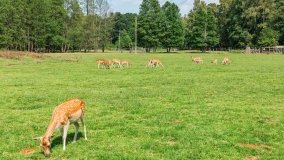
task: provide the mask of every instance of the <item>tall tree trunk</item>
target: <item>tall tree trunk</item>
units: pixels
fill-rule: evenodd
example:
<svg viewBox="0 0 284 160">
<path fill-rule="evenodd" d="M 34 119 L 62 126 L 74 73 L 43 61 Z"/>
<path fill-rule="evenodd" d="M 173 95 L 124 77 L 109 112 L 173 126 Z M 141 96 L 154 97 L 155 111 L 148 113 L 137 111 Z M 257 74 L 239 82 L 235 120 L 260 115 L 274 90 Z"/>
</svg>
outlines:
<svg viewBox="0 0 284 160">
<path fill-rule="evenodd" d="M 150 48 L 147 47 L 146 49 L 146 53 L 150 53 Z"/>
<path fill-rule="evenodd" d="M 103 54 L 105 51 L 105 47 L 106 46 L 102 45 L 102 50 Z"/>
</svg>

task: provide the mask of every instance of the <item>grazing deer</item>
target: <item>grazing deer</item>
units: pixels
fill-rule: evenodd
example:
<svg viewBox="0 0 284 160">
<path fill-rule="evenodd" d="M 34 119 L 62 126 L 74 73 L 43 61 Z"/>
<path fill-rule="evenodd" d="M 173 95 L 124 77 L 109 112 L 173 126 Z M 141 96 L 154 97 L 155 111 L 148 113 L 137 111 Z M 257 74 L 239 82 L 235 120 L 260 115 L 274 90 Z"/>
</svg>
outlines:
<svg viewBox="0 0 284 160">
<path fill-rule="evenodd" d="M 112 64 L 112 61 L 110 60 L 103 59 L 100 59 L 96 60 L 96 61 L 98 65 L 98 69 L 100 69 L 100 66 L 103 66 L 103 68 L 110 68 Z"/>
<path fill-rule="evenodd" d="M 111 65 L 113 68 L 117 66 L 117 67 L 121 68 L 121 66 L 122 68 L 121 61 L 117 59 L 113 59 L 111 63 L 113 64 Z"/>
<path fill-rule="evenodd" d="M 201 57 L 191 57 L 192 61 L 196 63 L 197 64 L 201 64 L 199 63 L 203 64 L 203 61 Z"/>
<path fill-rule="evenodd" d="M 223 62 L 222 60 L 222 64 L 227 65 L 225 64 L 230 64 L 231 62 L 228 57 L 224 57 Z"/>
<path fill-rule="evenodd" d="M 159 67 L 161 65 L 163 67 L 164 67 L 160 60 L 156 59 L 151 59 L 148 61 L 148 65 L 145 66 L 148 67 L 152 67 L 150 68 Z"/>
<path fill-rule="evenodd" d="M 102 59 L 97 59 L 99 60 L 96 60 L 98 66 L 97 66 L 99 70 L 101 65 L 104 66 L 104 61 L 106 60 Z"/>
<path fill-rule="evenodd" d="M 63 150 L 67 149 L 66 148 L 66 141 L 67 133 L 70 123 L 74 123 L 76 129 L 73 141 L 74 143 L 77 139 L 77 136 L 79 128 L 79 125 L 78 120 L 80 119 L 84 128 L 84 132 L 85 140 L 87 140 L 86 131 L 86 126 L 85 126 L 83 118 L 85 109 L 85 104 L 82 100 L 78 99 L 71 99 L 59 105 L 54 109 L 51 120 L 45 133 L 42 137 L 33 138 L 39 140 L 40 140 L 42 150 L 43 150 L 45 156 L 49 156 L 51 151 L 51 138 L 56 128 L 59 128 L 62 136 L 63 146 Z"/>
<path fill-rule="evenodd" d="M 212 59 L 211 62 L 212 64 L 216 64 L 217 65 L 218 64 L 218 60 L 216 59 Z"/>
<path fill-rule="evenodd" d="M 122 67 L 126 66 L 128 69 L 129 65 L 129 61 L 127 60 L 120 60 L 120 63 Z"/>
</svg>

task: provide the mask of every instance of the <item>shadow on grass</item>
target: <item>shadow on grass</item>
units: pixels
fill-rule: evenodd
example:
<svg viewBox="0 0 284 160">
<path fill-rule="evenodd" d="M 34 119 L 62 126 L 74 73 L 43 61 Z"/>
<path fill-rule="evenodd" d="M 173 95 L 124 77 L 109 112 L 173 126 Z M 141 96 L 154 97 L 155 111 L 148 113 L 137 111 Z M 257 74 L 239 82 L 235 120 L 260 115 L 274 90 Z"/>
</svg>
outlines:
<svg viewBox="0 0 284 160">
<path fill-rule="evenodd" d="M 63 148 L 63 144 L 62 137 L 61 135 L 56 137 L 52 140 L 52 148 L 58 145 L 60 146 L 60 144 Z M 66 148 L 68 145 L 68 143 L 73 142 L 74 134 L 76 133 L 69 133 L 68 135 L 67 133 L 66 144 Z M 83 136 L 84 135 L 80 132 L 78 132 L 77 139 L 76 141 L 79 141 Z"/>
</svg>

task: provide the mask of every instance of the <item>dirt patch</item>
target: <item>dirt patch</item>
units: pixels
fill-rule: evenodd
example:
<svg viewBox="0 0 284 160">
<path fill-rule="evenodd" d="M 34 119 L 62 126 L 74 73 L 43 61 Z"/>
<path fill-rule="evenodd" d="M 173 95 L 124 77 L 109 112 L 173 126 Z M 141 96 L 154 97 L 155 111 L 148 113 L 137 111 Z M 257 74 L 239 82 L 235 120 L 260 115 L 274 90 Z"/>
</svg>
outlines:
<svg viewBox="0 0 284 160">
<path fill-rule="evenodd" d="M 59 60 L 65 62 L 78 62 L 83 58 L 79 56 L 74 55 L 76 56 L 65 55 L 63 56 L 62 54 L 61 56 L 53 57 L 54 59 Z"/>
<path fill-rule="evenodd" d="M 269 124 L 272 125 L 277 125 L 279 122 L 279 120 L 271 118 L 269 118 L 265 121 Z"/>
<path fill-rule="evenodd" d="M 21 59 L 21 57 L 25 56 L 25 53 L 23 52 L 18 52 L 4 51 L 5 52 L 0 52 L 0 56 L 1 58 L 10 59 L 17 59 L 17 60 Z"/>
<path fill-rule="evenodd" d="M 258 160 L 260 158 L 257 156 L 248 156 L 243 159 L 244 160 Z"/>
<path fill-rule="evenodd" d="M 20 154 L 25 155 L 29 155 L 34 153 L 35 151 L 35 149 L 31 148 L 26 148 L 22 150 L 21 149 Z"/>
<path fill-rule="evenodd" d="M 177 143 L 175 141 L 171 140 L 172 141 L 167 141 L 166 144 L 170 146 L 173 146 Z"/>
<path fill-rule="evenodd" d="M 179 124 L 183 122 L 182 120 L 176 120 L 172 123 L 177 124 Z"/>
<path fill-rule="evenodd" d="M 271 149 L 272 147 L 266 145 L 258 144 L 239 144 L 237 145 L 244 148 L 255 149 L 253 150 L 262 149 Z"/>
<path fill-rule="evenodd" d="M 36 53 L 29 52 L 15 51 L 1 51 L 0 54 L 0 58 L 11 59 L 13 59 L 20 60 L 25 57 L 29 57 L 33 59 L 42 59 L 48 56 L 45 55 Z"/>
</svg>

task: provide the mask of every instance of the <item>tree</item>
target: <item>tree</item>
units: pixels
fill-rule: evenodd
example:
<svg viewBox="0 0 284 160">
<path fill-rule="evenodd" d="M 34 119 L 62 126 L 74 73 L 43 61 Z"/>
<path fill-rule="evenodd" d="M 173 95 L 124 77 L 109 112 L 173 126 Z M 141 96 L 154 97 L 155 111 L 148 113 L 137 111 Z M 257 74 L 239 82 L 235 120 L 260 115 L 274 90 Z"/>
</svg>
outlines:
<svg viewBox="0 0 284 160">
<path fill-rule="evenodd" d="M 131 38 L 126 30 L 122 30 L 124 31 L 121 31 L 120 36 L 120 38 L 117 42 L 121 44 L 118 44 L 120 48 L 130 50 L 131 52 L 133 43 Z"/>
<path fill-rule="evenodd" d="M 64 48 L 64 52 L 69 51 L 67 50 L 72 49 L 72 51 L 81 49 L 82 35 L 83 31 L 82 30 L 83 16 L 84 16 L 79 4 L 77 0 L 66 0 L 65 3 L 67 14 L 64 26 L 65 31 L 65 35 L 66 42 Z"/>
<path fill-rule="evenodd" d="M 217 10 L 217 6 L 214 4 L 209 4 L 207 7 L 207 43 L 208 47 L 212 48 L 216 47 L 219 43 L 220 42 L 220 38 L 218 33 L 217 22 L 217 16 L 216 18 Z"/>
<path fill-rule="evenodd" d="M 113 17 L 109 16 L 110 17 L 105 17 L 103 20 L 103 28 L 101 32 L 100 33 L 101 38 L 100 36 L 99 46 L 102 50 L 102 52 L 104 52 L 106 47 L 110 44 L 111 44 L 111 34 L 113 27 Z"/>
<path fill-rule="evenodd" d="M 229 41 L 230 43 L 229 34 L 229 30 L 228 32 L 229 25 L 230 24 L 228 24 L 230 20 L 228 14 L 229 16 L 230 11 L 230 7 L 233 0 L 220 0 L 220 4 L 218 6 L 217 13 L 218 23 L 218 27 L 220 38 L 220 46 L 223 47 L 228 47 L 230 46 Z"/>
<path fill-rule="evenodd" d="M 116 12 L 115 14 L 114 12 L 113 19 L 114 23 L 113 28 L 113 32 L 111 34 L 112 39 L 112 43 L 115 44 L 119 39 L 120 31 L 121 31 L 126 29 L 125 24 L 125 19 L 123 15 L 124 14 L 119 13 L 121 12 Z"/>
<path fill-rule="evenodd" d="M 138 14 L 130 13 L 122 14 L 119 12 L 117 12 L 113 14 L 113 23 L 114 23 L 111 35 L 112 39 L 112 43 L 114 44 L 118 41 L 120 32 L 124 30 L 130 37 L 132 41 L 135 41 L 135 18 L 137 15 Z"/>
<path fill-rule="evenodd" d="M 106 0 L 95 0 L 96 11 L 97 17 L 96 25 L 97 25 L 96 33 L 96 37 L 98 45 L 98 47 L 102 49 L 102 52 L 104 52 L 106 47 L 111 41 L 111 34 L 113 26 L 113 16 L 110 16 L 109 10 L 110 12 L 110 7 L 108 1 Z"/>
<path fill-rule="evenodd" d="M 226 23 L 228 33 L 227 38 L 229 47 L 240 48 L 246 48 L 244 47 L 249 46 L 252 44 L 252 40 L 253 36 L 249 31 L 250 30 L 244 27 L 244 23 L 245 19 L 243 18 L 242 13 L 244 13 L 244 9 L 242 5 L 242 0 L 234 0 L 230 6 L 229 9 L 229 13 L 227 14 L 228 18 L 227 25 Z"/>
<path fill-rule="evenodd" d="M 138 42 L 140 47 L 145 47 L 147 52 L 161 46 L 167 48 L 168 53 L 173 48 L 180 47 L 183 40 L 188 48 L 196 48 L 204 51 L 209 48 L 214 48 L 218 46 L 223 47 L 243 48 L 249 46 L 262 47 L 266 45 L 271 46 L 271 45 L 284 44 L 284 0 L 220 0 L 220 5 L 212 4 L 207 4 L 202 0 L 194 0 L 194 6 L 187 16 L 182 18 L 179 13 L 179 9 L 174 3 L 166 2 L 161 8 L 158 0 L 143 0 L 140 9 L 138 17 Z M 108 0 L 14 0 L 0 0 L 0 48 L 15 50 L 23 50 L 41 52 L 66 52 L 69 50 L 96 50 L 100 49 L 104 52 L 108 45 L 117 43 L 120 33 L 125 48 L 132 47 L 128 45 L 135 40 L 135 19 L 137 15 L 129 13 L 123 14 L 117 13 L 111 14 Z"/>
<path fill-rule="evenodd" d="M 271 27 L 272 23 L 275 18 L 277 11 L 275 0 L 263 0 L 247 1 L 243 0 L 242 3 L 243 12 L 241 14 L 244 19 L 243 28 L 247 28 L 249 32 L 253 35 L 252 44 L 256 45 L 259 38 L 260 34 L 264 28 L 269 27 Z"/>
<path fill-rule="evenodd" d="M 86 52 L 91 49 L 97 48 L 97 43 L 95 35 L 96 31 L 95 24 L 95 19 L 96 19 L 95 15 L 87 15 L 83 17 L 82 28 L 83 31 L 82 36 L 82 47 L 84 50 Z"/>
<path fill-rule="evenodd" d="M 218 43 L 219 45 L 219 37 L 217 28 L 216 7 L 212 6 L 207 6 L 204 1 L 195 1 L 195 5 L 193 9 L 190 13 L 188 17 L 188 21 L 187 27 L 191 27 L 186 30 L 190 32 L 188 33 L 187 33 L 189 41 L 187 42 L 191 47 L 201 49 L 204 53 L 207 47 L 215 47 Z"/>
<path fill-rule="evenodd" d="M 153 48 L 155 52 L 156 48 L 160 45 L 160 40 L 163 36 L 163 31 L 162 33 L 164 17 L 159 4 L 158 0 L 143 0 L 141 6 L 140 5 L 140 10 L 138 18 L 138 41 L 140 46 L 142 46 L 146 48 L 146 52 L 150 52 L 150 49 Z"/>
<path fill-rule="evenodd" d="M 279 33 L 270 28 L 267 28 L 263 29 L 260 33 L 260 34 L 259 38 L 257 42 L 257 43 L 259 47 L 274 46 L 278 44 L 279 34 Z"/>
<path fill-rule="evenodd" d="M 206 43 L 207 39 L 207 10 L 206 5 L 202 0 L 202 3 L 198 4 L 195 9 L 195 15 L 192 26 L 192 38 L 191 36 L 192 42 L 192 46 L 196 48 L 200 48 L 204 53 L 208 44 Z"/>
<path fill-rule="evenodd" d="M 173 3 L 171 3 L 167 1 L 163 6 L 162 9 L 164 13 L 165 17 L 165 21 L 164 28 L 163 33 L 164 31 L 163 37 L 161 40 L 162 45 L 166 48 L 167 48 L 167 52 L 170 52 L 172 48 L 182 46 L 182 45 L 184 41 L 184 30 L 180 13 L 179 14 L 179 9 L 177 5 Z"/>
<path fill-rule="evenodd" d="M 225 1 L 220 1 L 219 12 L 218 11 L 220 29 L 222 44 L 226 44 L 226 46 L 230 46 L 236 48 L 243 48 L 247 46 L 258 46 L 258 41 L 263 34 L 268 32 L 261 31 L 266 28 L 273 28 L 277 9 L 276 6 L 275 0 L 256 0 L 252 1 L 240 0 L 233 0 L 227 1 L 223 0 Z"/>
<path fill-rule="evenodd" d="M 279 43 L 283 45 L 284 45 L 284 0 L 275 0 L 276 5 L 277 9 L 277 13 L 278 13 L 275 17 L 274 22 L 273 20 L 272 26 L 274 26 L 274 29 L 278 31 L 280 35 L 279 39 Z"/>
<path fill-rule="evenodd" d="M 192 33 L 193 35 L 192 31 L 193 27 L 194 13 L 192 9 L 184 19 L 185 23 L 185 41 L 184 43 L 185 47 L 189 49 L 193 47 L 192 45 L 192 41 L 191 37 L 193 36 Z"/>
<path fill-rule="evenodd" d="M 64 41 L 64 23 L 67 12 L 66 11 L 64 8 L 64 0 L 50 0 L 46 5 L 46 14 L 47 22 L 45 27 L 47 32 L 45 36 L 45 47 L 47 51 L 48 52 L 52 51 L 53 52 L 56 50 L 63 50 L 62 48 L 65 42 Z"/>
<path fill-rule="evenodd" d="M 10 32 L 9 34 L 9 30 L 10 24 L 12 22 L 8 22 L 10 14 L 9 16 L 9 14 L 12 9 L 12 5 L 9 2 L 11 1 L 7 0 L 4 0 L 0 1 L 0 47 L 3 48 L 8 48 L 10 43 L 11 43 L 12 39 Z"/>
<path fill-rule="evenodd" d="M 8 0 L 4 0 L 0 2 L 0 40 L 0 47 L 2 48 L 20 50 L 26 49 L 25 48 L 26 41 L 25 36 L 25 15 L 26 17 L 25 10 L 25 1 L 17 0 L 12 1 Z"/>
<path fill-rule="evenodd" d="M 47 7 L 45 6 L 49 6 L 49 1 L 34 0 L 29 7 L 30 8 L 28 13 L 30 13 L 27 17 L 26 23 L 27 25 L 27 35 L 29 43 L 28 45 L 29 51 L 45 51 L 46 49 L 46 38 L 48 34 L 47 26 L 48 20 L 51 20 L 48 17 L 50 12 L 47 11 Z"/>
</svg>

